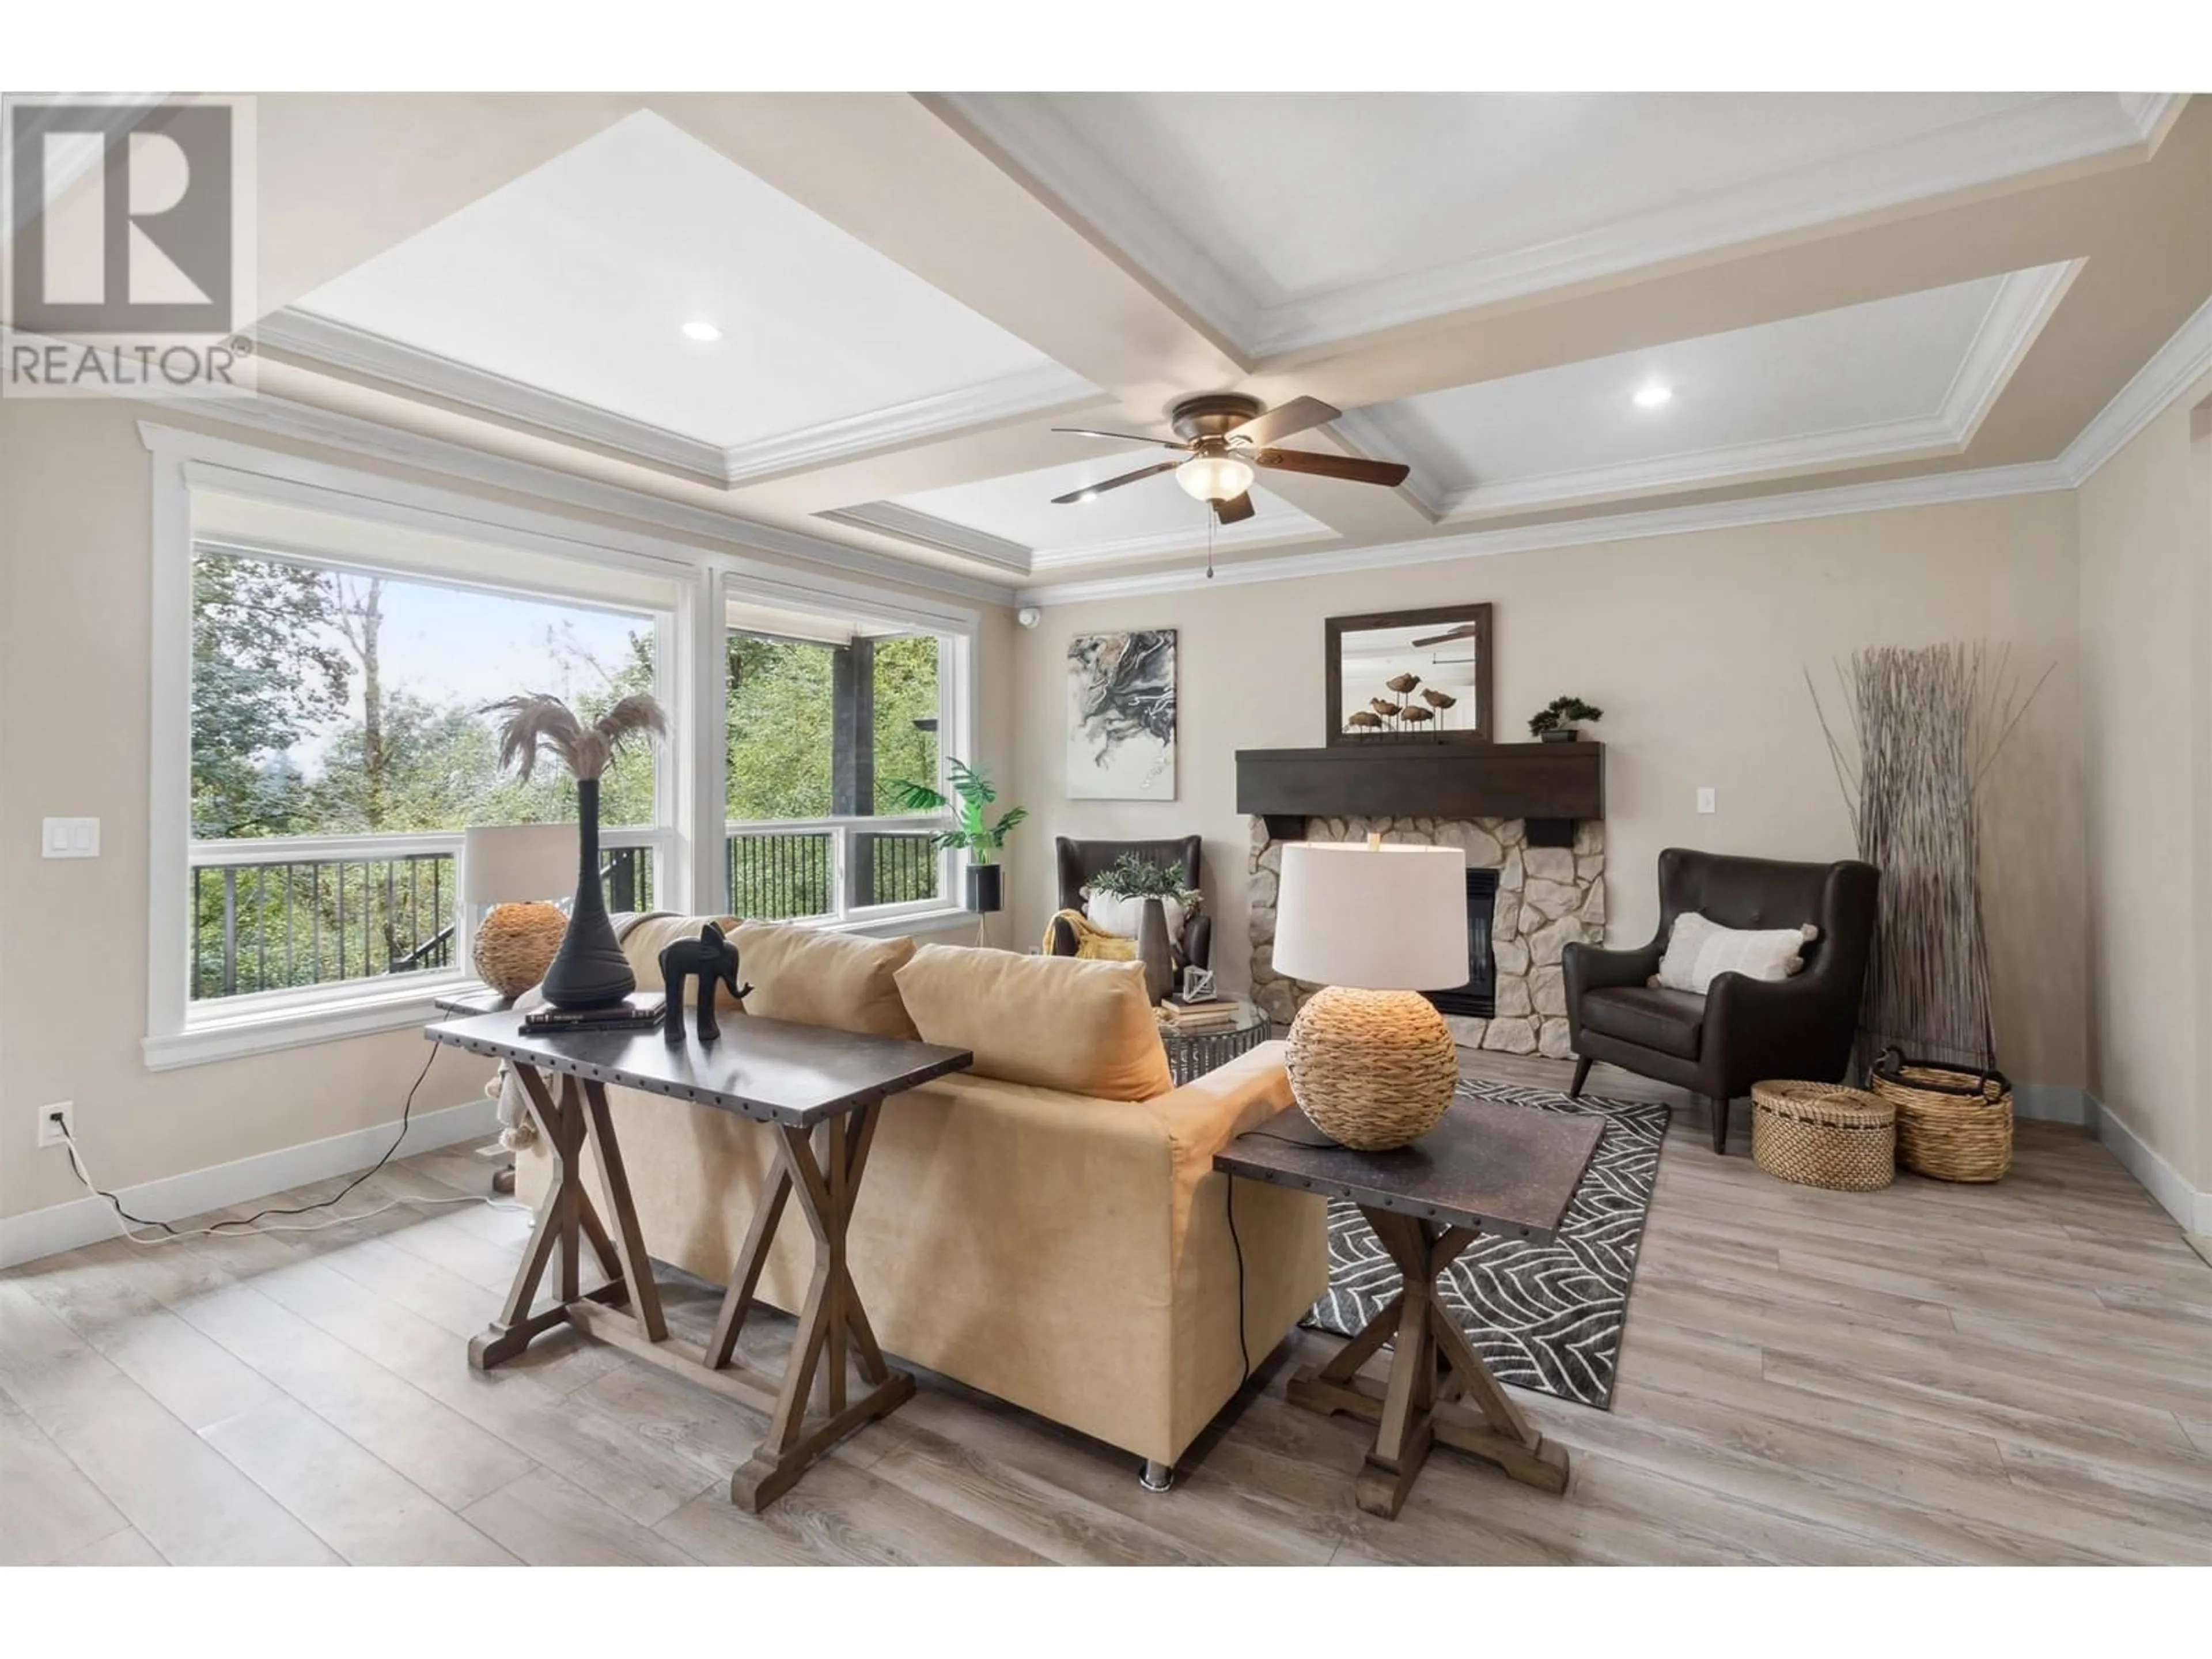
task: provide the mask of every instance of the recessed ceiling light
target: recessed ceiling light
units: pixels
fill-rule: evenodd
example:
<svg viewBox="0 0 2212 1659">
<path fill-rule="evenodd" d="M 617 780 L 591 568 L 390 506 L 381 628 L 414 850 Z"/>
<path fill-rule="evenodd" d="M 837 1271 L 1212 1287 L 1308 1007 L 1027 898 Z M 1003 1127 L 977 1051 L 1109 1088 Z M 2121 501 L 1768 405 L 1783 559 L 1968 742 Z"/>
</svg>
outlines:
<svg viewBox="0 0 2212 1659">
<path fill-rule="evenodd" d="M 1650 385 L 1638 391 L 1633 396 L 1633 402 L 1639 407 L 1649 409 L 1660 407 L 1669 402 L 1674 395 L 1671 387 L 1661 385 Z"/>
<path fill-rule="evenodd" d="M 702 343 L 709 343 L 721 338 L 721 330 L 711 322 L 702 319 L 685 322 L 682 326 L 681 331 L 687 338 Z"/>
</svg>

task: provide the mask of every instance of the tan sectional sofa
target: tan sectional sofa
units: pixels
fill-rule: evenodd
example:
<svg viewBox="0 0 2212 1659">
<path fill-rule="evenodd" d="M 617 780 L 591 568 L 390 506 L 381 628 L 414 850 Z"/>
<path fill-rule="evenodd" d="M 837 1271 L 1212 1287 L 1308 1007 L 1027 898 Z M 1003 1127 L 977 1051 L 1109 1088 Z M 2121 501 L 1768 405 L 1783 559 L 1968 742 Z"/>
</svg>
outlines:
<svg viewBox="0 0 2212 1659">
<path fill-rule="evenodd" d="M 1194 1083 L 1172 1087 L 1135 963 L 1025 957 L 754 925 L 738 932 L 752 1014 L 972 1047 L 976 1067 L 892 1098 L 883 1113 L 850 1234 L 851 1271 L 885 1350 L 1147 1459 L 1172 1464 L 1242 1383 L 1244 1364 L 1268 1353 L 1326 1287 L 1325 1205 L 1318 1197 L 1227 1178 L 1211 1169 L 1215 1150 L 1290 1103 L 1282 1043 L 1269 1043 Z M 772 1162 L 768 1131 L 725 1113 L 615 1088 L 611 1101 L 649 1254 L 717 1284 L 725 1283 Z M 811 1260 L 811 1235 L 787 1217 L 762 1282 L 763 1299 L 787 1311 L 799 1304 Z M 695 924 L 633 929 L 626 942 L 642 984 L 657 982 L 652 952 Z M 521 1191 L 534 1200 L 548 1175 L 542 1148 L 526 1148 L 519 1160 Z M 1238 1242 L 1242 1242 L 1243 1344 L 1238 1343 Z M 743 1042 L 742 1021 L 724 1021 L 725 1041 Z"/>
</svg>

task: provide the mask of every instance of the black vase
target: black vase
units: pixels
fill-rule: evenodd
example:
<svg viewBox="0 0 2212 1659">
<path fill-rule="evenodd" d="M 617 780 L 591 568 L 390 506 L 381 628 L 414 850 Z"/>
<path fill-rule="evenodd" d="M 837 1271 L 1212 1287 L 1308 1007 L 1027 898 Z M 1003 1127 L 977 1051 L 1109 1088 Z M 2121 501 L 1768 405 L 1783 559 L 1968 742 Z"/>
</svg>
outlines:
<svg viewBox="0 0 2212 1659">
<path fill-rule="evenodd" d="M 636 981 L 612 928 L 605 904 L 599 867 L 599 780 L 578 781 L 580 868 L 578 887 L 562 943 L 541 983 L 540 989 L 547 1003 L 557 1008 L 591 1008 L 619 1002 L 635 989 Z"/>
<path fill-rule="evenodd" d="M 967 904 L 969 909 L 981 914 L 996 913 L 1002 908 L 1002 865 L 970 863 L 966 871 Z"/>
</svg>

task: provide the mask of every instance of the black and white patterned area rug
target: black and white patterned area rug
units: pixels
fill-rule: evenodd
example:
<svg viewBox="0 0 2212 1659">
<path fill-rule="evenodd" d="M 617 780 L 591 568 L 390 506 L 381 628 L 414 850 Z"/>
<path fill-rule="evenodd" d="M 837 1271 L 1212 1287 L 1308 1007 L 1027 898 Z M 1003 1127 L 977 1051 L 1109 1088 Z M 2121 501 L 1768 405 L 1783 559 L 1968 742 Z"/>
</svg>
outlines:
<svg viewBox="0 0 2212 1659">
<path fill-rule="evenodd" d="M 1500 1381 L 1601 1409 L 1609 1409 L 1626 1304 L 1669 1113 L 1667 1106 L 1585 1097 L 1578 1101 L 1549 1091 L 1462 1081 L 1459 1095 L 1547 1110 L 1601 1115 L 1607 1124 L 1553 1243 L 1546 1246 L 1505 1239 L 1478 1238 L 1448 1271 L 1442 1282 L 1444 1302 Z M 1354 1205 L 1334 1200 L 1329 1209 L 1330 1288 L 1303 1322 L 1346 1337 L 1357 1333 L 1399 1291 L 1399 1271 Z"/>
</svg>

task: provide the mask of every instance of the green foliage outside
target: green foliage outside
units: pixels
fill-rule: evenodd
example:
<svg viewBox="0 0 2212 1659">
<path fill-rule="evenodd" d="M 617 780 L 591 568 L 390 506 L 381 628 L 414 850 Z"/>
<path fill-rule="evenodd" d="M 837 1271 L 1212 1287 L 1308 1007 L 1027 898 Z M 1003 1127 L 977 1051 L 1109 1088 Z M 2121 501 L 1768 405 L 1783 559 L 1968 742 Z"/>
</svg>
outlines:
<svg viewBox="0 0 2212 1659">
<path fill-rule="evenodd" d="M 526 785 L 498 769 L 495 718 L 474 706 L 385 683 L 385 583 L 270 562 L 213 555 L 194 562 L 192 833 L 197 840 L 459 830 L 471 824 L 567 821 L 575 817 L 574 785 L 560 767 L 542 768 Z M 453 912 L 454 860 L 443 854 L 398 860 L 194 872 L 194 996 L 211 996 L 449 963 L 451 942 L 440 943 Z M 728 649 L 728 815 L 734 821 L 823 817 L 831 814 L 832 651 L 828 646 L 731 635 Z M 938 734 L 915 724 L 939 715 L 937 640 L 922 635 L 875 641 L 875 811 L 902 811 L 894 779 L 939 776 Z M 545 686 L 571 682 L 570 702 L 581 720 L 595 720 L 623 695 L 653 689 L 654 635 L 641 624 L 618 661 L 599 661 L 557 628 L 547 635 Z M 805 916 L 829 909 L 826 851 L 788 836 L 745 849 L 759 867 L 731 896 L 739 915 Z M 653 823 L 654 754 L 642 748 L 612 766 L 602 784 L 601 823 L 609 829 Z M 898 838 L 879 837 L 866 850 L 878 902 L 934 895 L 937 867 Z M 625 871 L 621 896 L 642 908 L 651 902 L 650 857 L 612 852 Z M 322 763 L 309 777 L 287 755 L 318 739 Z"/>
</svg>

